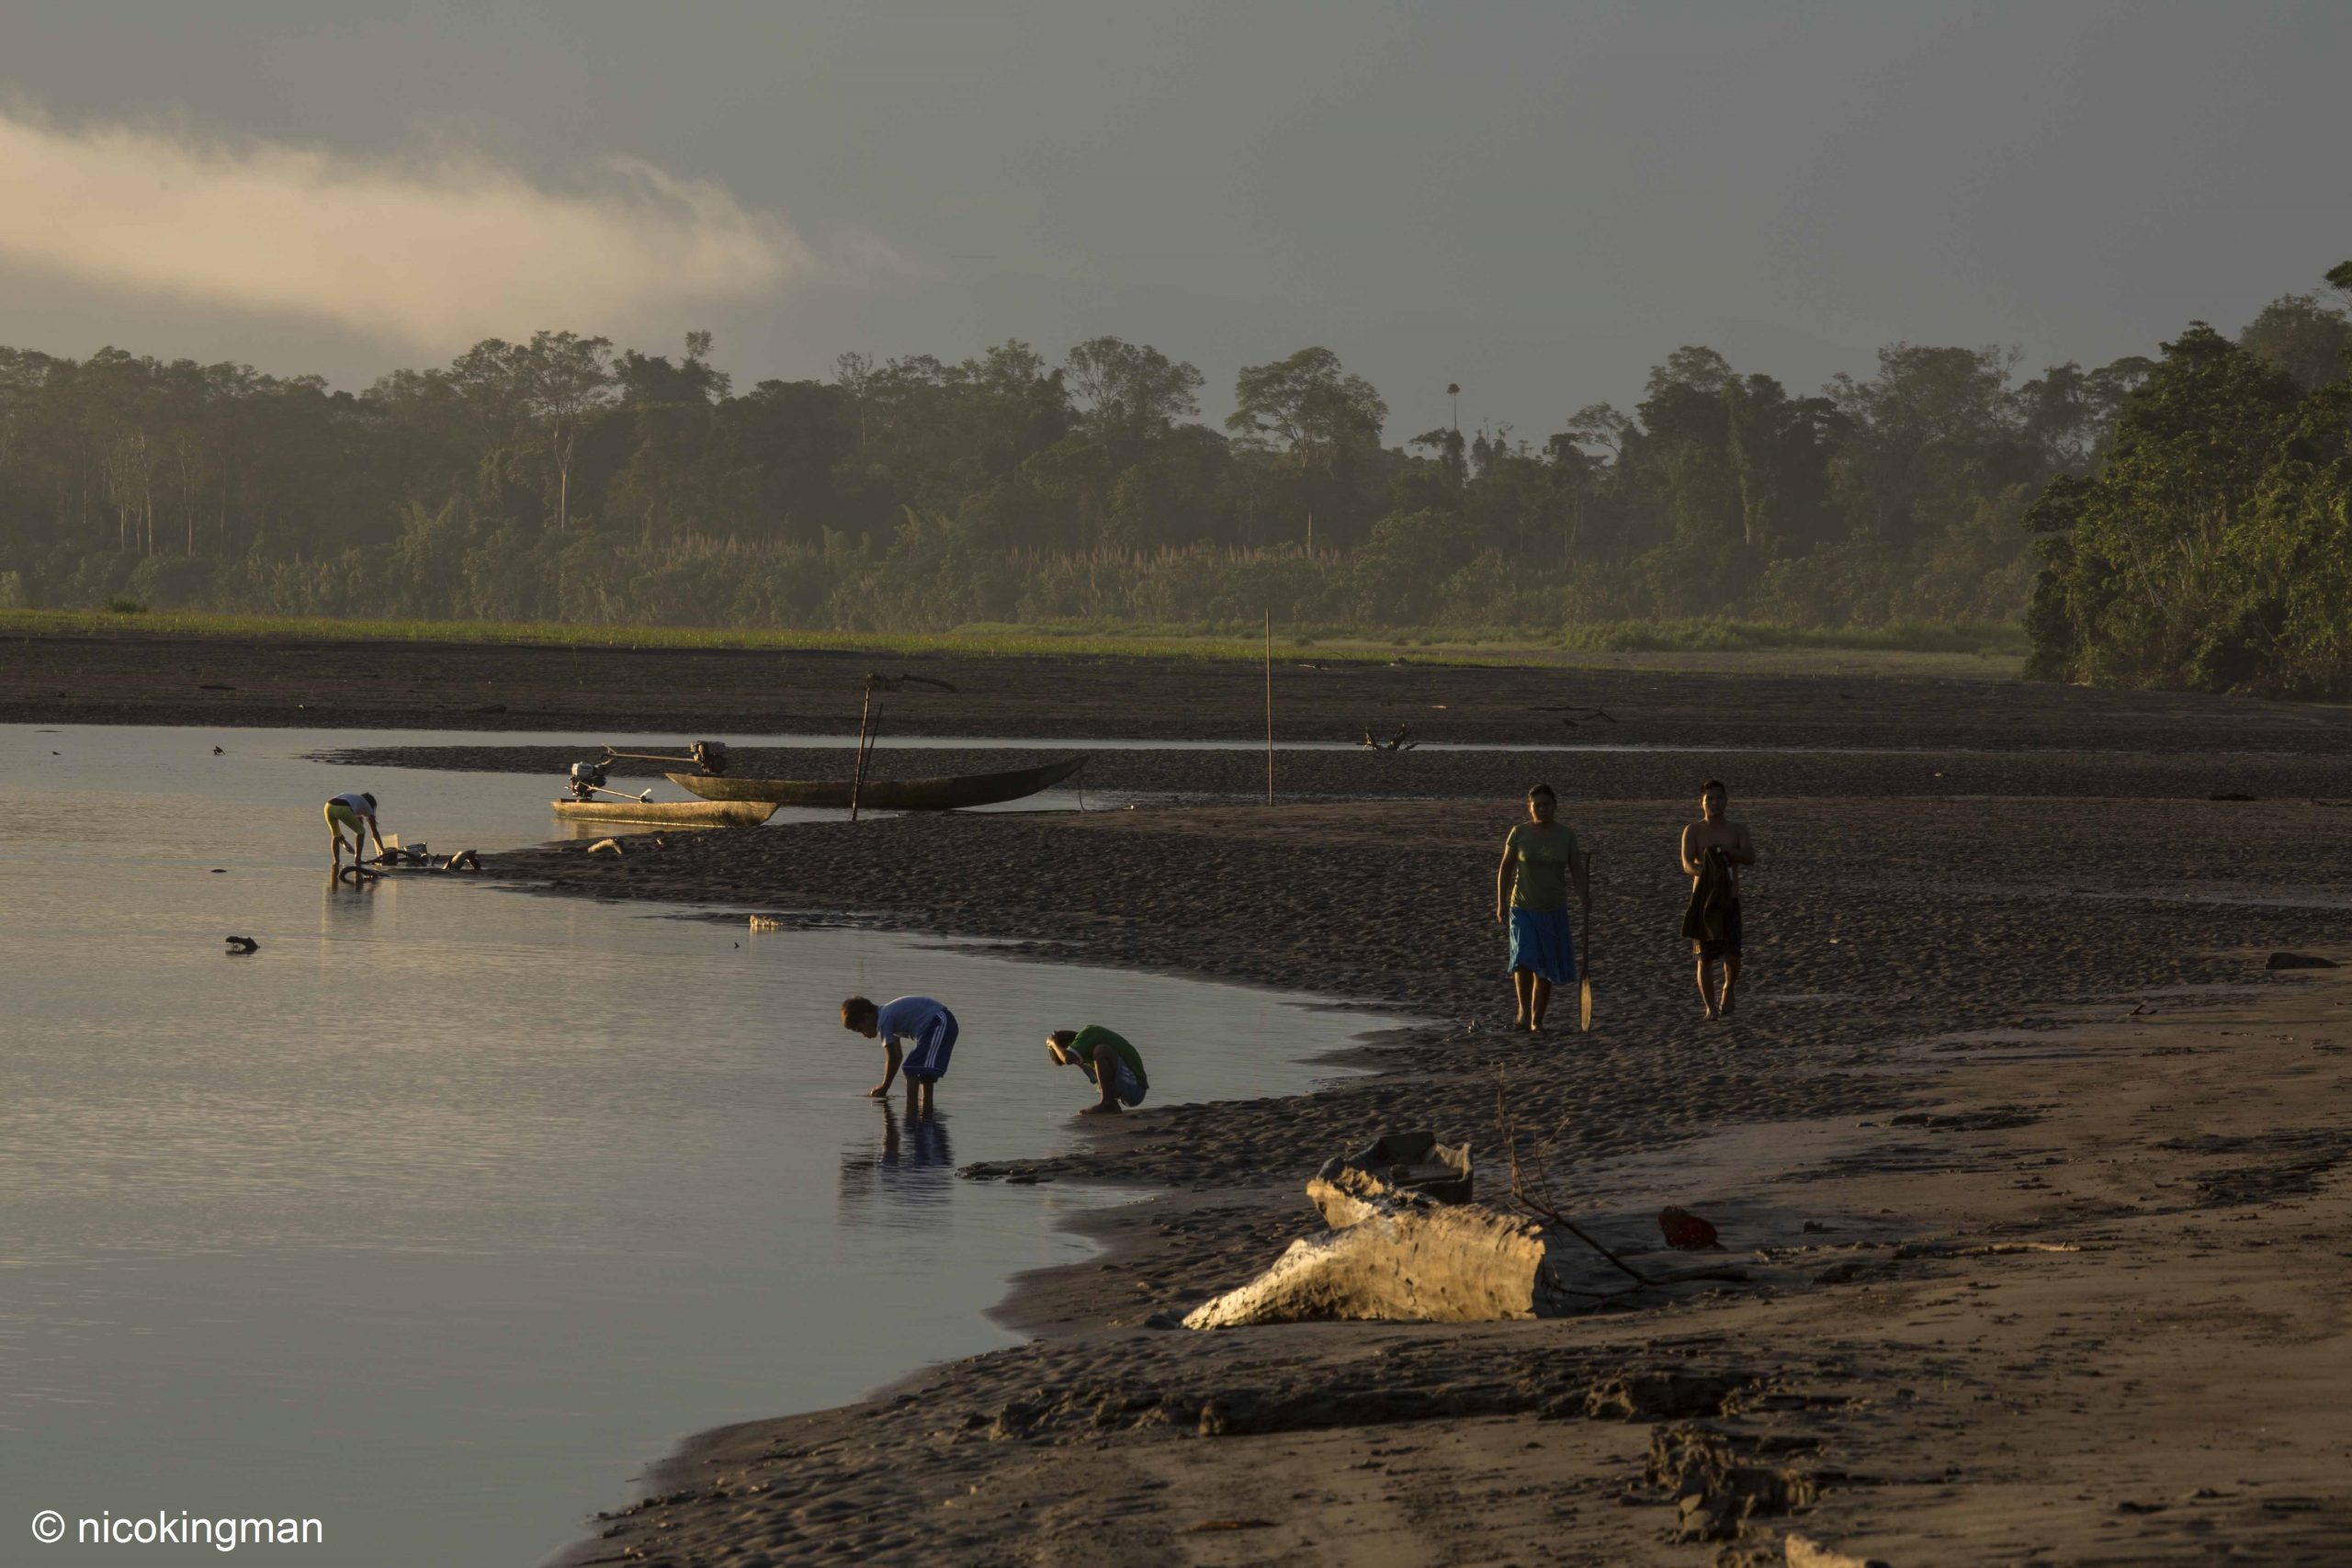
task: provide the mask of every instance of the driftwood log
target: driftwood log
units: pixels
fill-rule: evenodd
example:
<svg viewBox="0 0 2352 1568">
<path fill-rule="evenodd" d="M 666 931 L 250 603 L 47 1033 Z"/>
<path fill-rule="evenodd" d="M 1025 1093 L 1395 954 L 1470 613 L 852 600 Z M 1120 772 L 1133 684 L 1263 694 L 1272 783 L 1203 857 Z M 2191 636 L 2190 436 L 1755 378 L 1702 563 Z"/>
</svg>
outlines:
<svg viewBox="0 0 2352 1568">
<path fill-rule="evenodd" d="M 1521 1163 L 1520 1134 L 1498 1077 L 1498 1123 L 1510 1162 L 1510 1212 L 1443 1198 L 1468 1198 L 1475 1179 L 1467 1146 L 1446 1146 L 1426 1133 L 1390 1134 L 1360 1152 L 1329 1161 L 1306 1190 L 1327 1227 L 1323 1234 L 1296 1239 L 1261 1276 L 1197 1307 L 1182 1320 L 1187 1328 L 1208 1329 L 1286 1322 L 1373 1319 L 1456 1322 L 1567 1316 L 1634 1292 L 1696 1281 L 1746 1280 L 1743 1269 L 1712 1268 L 1654 1274 L 1638 1268 L 1571 1219 L 1551 1197 L 1539 1145 L 1530 1150 L 1533 1174 Z"/>
<path fill-rule="evenodd" d="M 1475 1205 L 1445 1205 L 1417 1194 L 1394 1190 L 1373 1176 L 1349 1169 L 1337 1181 L 1311 1180 L 1307 1190 L 1331 1229 L 1324 1235 L 1298 1239 L 1260 1278 L 1197 1307 L 1182 1320 L 1187 1328 L 1206 1329 L 1283 1322 L 1369 1319 L 1466 1322 L 1563 1315 L 1573 1304 L 1550 1273 L 1544 1237 L 1532 1223 Z"/>
</svg>

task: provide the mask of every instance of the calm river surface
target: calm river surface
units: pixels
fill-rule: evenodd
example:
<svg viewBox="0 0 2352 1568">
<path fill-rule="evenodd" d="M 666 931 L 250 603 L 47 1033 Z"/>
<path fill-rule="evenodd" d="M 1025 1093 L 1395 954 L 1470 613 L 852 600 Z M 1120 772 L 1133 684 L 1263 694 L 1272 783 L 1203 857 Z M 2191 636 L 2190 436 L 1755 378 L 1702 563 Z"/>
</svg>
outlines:
<svg viewBox="0 0 2352 1568">
<path fill-rule="evenodd" d="M 333 792 L 374 789 L 388 829 L 441 849 L 500 847 L 556 837 L 547 781 L 510 775 L 352 771 L 301 760 L 312 750 L 394 739 L 382 732 L 0 726 L 0 1532 L 20 1562 L 33 1513 L 318 1517 L 328 1544 L 281 1555 L 336 1564 L 529 1564 L 560 1548 L 680 1436 L 710 1425 L 845 1401 L 917 1366 L 1010 1341 L 981 1316 L 1012 1272 L 1080 1256 L 1055 1217 L 1102 1196 L 956 1180 L 956 1165 L 1045 1152 L 1068 1136 L 1084 1086 L 1045 1060 L 1044 1032 L 1099 1020 L 1131 1030 L 1163 1101 L 1290 1092 L 1329 1073 L 1297 1064 L 1385 1021 L 1239 988 L 996 958 L 866 931 L 769 932 L 418 875 L 356 890 L 329 882 L 320 803 Z M 956 1008 L 965 1029 L 931 1124 L 866 1100 L 880 1052 L 837 1026 L 841 996 L 932 992 Z M 60 1550 L 61 1562 L 220 1561 L 209 1546 Z M 260 940 L 253 956 L 224 956 L 227 932 Z"/>
</svg>

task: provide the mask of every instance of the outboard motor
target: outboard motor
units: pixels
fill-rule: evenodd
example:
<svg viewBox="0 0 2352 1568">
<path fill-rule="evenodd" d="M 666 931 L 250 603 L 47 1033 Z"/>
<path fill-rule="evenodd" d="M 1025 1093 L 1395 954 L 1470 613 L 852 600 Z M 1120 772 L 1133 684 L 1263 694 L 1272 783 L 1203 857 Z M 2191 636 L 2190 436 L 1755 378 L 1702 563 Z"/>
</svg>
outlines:
<svg viewBox="0 0 2352 1568">
<path fill-rule="evenodd" d="M 606 779 L 605 769 L 600 763 L 582 761 L 571 765 L 568 787 L 571 797 L 581 802 L 592 799 L 595 792 L 605 787 Z"/>
<path fill-rule="evenodd" d="M 724 776 L 727 767 L 727 745 L 719 741 L 697 741 L 691 744 L 690 750 L 693 760 L 710 776 Z"/>
</svg>

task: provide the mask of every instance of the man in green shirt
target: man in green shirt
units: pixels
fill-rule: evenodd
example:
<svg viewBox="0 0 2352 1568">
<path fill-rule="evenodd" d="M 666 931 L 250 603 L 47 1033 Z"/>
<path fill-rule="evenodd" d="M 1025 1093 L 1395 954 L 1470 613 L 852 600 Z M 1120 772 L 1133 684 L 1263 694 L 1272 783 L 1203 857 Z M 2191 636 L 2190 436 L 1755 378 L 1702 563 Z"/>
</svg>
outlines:
<svg viewBox="0 0 2352 1568">
<path fill-rule="evenodd" d="M 1103 1026 L 1090 1025 L 1077 1031 L 1060 1030 L 1046 1036 L 1049 1055 L 1057 1065 L 1078 1066 L 1100 1090 L 1100 1101 L 1082 1110 L 1084 1114 L 1115 1114 L 1142 1103 L 1149 1088 L 1138 1050 L 1125 1038 Z"/>
</svg>

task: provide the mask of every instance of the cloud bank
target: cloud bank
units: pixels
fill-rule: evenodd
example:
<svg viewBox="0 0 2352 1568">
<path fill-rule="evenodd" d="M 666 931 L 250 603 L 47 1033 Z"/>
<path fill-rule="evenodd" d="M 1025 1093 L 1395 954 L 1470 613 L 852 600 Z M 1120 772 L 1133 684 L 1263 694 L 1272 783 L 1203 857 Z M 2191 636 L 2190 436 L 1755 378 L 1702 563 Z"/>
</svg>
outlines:
<svg viewBox="0 0 2352 1568">
<path fill-rule="evenodd" d="M 0 107 L 0 257 L 85 284 L 338 324 L 386 340 L 439 351 L 551 326 L 611 333 L 668 320 L 687 304 L 757 298 L 812 277 L 904 274 L 909 266 L 871 236 L 834 236 L 813 247 L 779 219 L 746 209 L 718 185 L 675 177 L 640 161 L 607 160 L 580 189 L 553 191 L 472 156 L 373 163 L 273 143 L 223 145 L 119 126 L 66 130 Z"/>
</svg>

